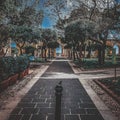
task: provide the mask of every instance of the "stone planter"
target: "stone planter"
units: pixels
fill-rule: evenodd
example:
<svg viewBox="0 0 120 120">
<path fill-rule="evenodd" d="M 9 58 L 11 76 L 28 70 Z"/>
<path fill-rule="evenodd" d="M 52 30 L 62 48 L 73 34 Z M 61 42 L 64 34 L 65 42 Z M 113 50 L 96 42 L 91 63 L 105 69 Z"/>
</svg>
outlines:
<svg viewBox="0 0 120 120">
<path fill-rule="evenodd" d="M 31 68 L 28 68 L 26 69 L 24 75 L 25 73 L 25 76 L 29 74 L 29 69 Z"/>
<path fill-rule="evenodd" d="M 10 77 L 10 80 L 9 85 L 11 85 L 15 84 L 18 78 L 18 74 L 14 74 L 14 75 Z"/>
<path fill-rule="evenodd" d="M 0 83 L 0 92 L 8 88 L 10 80 L 10 78 L 6 79 L 1 82 Z"/>
<path fill-rule="evenodd" d="M 20 80 L 24 77 L 24 73 L 26 72 L 23 71 L 19 73 L 19 75 L 18 79 Z"/>
</svg>

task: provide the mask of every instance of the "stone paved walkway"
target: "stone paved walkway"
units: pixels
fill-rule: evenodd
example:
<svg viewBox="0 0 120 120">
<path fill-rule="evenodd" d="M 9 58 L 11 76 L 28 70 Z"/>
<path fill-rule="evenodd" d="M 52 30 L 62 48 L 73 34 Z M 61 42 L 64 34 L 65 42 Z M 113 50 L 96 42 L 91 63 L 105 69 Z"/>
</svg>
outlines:
<svg viewBox="0 0 120 120">
<path fill-rule="evenodd" d="M 54 61 L 47 70 L 42 76 L 29 91 L 18 104 L 14 110 L 12 112 L 8 120 L 54 120 L 55 106 L 55 93 L 54 89 L 56 85 L 59 81 L 62 81 L 63 90 L 62 101 L 62 116 L 61 120 L 104 120 L 100 114 L 92 101 L 85 90 L 82 85 L 79 81 L 78 78 L 72 78 L 68 75 L 74 74 L 72 70 L 67 61 Z M 61 76 L 62 77 L 50 79 L 56 74 L 58 74 L 58 72 Z M 67 74 L 67 78 L 63 78 L 62 74 Z"/>
</svg>

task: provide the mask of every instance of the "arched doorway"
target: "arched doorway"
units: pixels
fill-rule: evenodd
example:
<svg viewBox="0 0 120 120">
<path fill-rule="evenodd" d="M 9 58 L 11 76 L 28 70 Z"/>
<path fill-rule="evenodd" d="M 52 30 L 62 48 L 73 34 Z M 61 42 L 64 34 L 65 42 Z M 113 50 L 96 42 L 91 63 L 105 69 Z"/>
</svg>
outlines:
<svg viewBox="0 0 120 120">
<path fill-rule="evenodd" d="M 119 46 L 115 44 L 113 47 L 116 51 L 116 55 L 119 54 Z"/>
<path fill-rule="evenodd" d="M 61 56 L 62 52 L 62 48 L 60 44 L 59 47 L 56 48 L 56 56 Z"/>
</svg>

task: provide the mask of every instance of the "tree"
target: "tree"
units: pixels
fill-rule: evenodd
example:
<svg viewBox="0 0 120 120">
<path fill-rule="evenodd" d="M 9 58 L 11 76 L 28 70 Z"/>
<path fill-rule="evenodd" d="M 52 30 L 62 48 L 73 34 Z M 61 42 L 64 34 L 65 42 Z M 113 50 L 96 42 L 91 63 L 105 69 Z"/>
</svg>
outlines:
<svg viewBox="0 0 120 120">
<path fill-rule="evenodd" d="M 118 20 L 118 15 L 119 17 L 118 13 L 119 14 L 117 10 L 116 12 L 116 5 L 113 4 L 113 1 L 109 1 L 109 0 L 105 3 L 106 5 L 106 6 L 101 14 L 102 15 L 101 20 L 100 18 L 98 22 L 99 28 L 95 35 L 96 37 L 95 36 L 96 40 L 100 43 L 98 46 L 99 49 L 98 50 L 99 56 L 98 54 L 99 59 L 98 60 L 100 65 L 103 64 L 104 64 L 105 58 L 106 40 L 107 42 L 108 38 L 109 32 L 111 29 L 114 29 L 114 24 L 116 24 Z"/>
<path fill-rule="evenodd" d="M 41 42 L 41 29 L 32 29 L 31 27 L 25 26 L 11 26 L 13 27 L 11 31 L 10 32 L 10 36 L 15 43 L 16 43 L 19 48 L 20 52 L 20 54 L 22 54 L 22 50 L 26 44 L 27 45 L 33 43 L 37 44 L 40 40 Z"/>
<path fill-rule="evenodd" d="M 29 41 L 27 42 L 35 42 L 35 40 L 39 38 L 39 34 L 41 33 L 36 33 L 35 28 L 36 30 L 36 27 L 40 28 L 39 27 L 42 22 L 43 16 L 43 10 L 37 9 L 37 0 L 34 1 L 34 2 L 30 0 L 2 0 L 0 3 L 0 24 L 1 32 L 0 30 L 1 37 L 0 41 L 2 42 L 1 46 L 5 46 L 6 45 L 9 34 L 11 34 L 11 39 L 12 37 L 15 42 L 16 40 L 18 47 L 19 45 L 20 50 L 20 52 L 22 48 L 27 40 Z M 11 29 L 13 30 L 9 30 L 9 28 Z M 22 55 L 22 52 L 21 53 Z"/>
<path fill-rule="evenodd" d="M 43 29 L 42 31 L 41 38 L 42 36 L 43 48 L 45 52 L 45 60 L 47 60 L 46 52 L 47 46 L 48 48 L 48 43 L 52 41 L 56 41 L 57 40 L 57 36 L 56 32 L 50 29 Z"/>
<path fill-rule="evenodd" d="M 50 58 L 54 56 L 53 53 L 54 53 L 54 49 L 58 47 L 59 47 L 59 43 L 56 41 L 52 41 L 48 42 L 48 46 L 47 44 L 48 48 L 49 51 L 48 52 L 48 57 Z"/>
<path fill-rule="evenodd" d="M 74 60 L 75 58 L 75 54 L 76 52 L 76 55 L 78 50 L 80 54 L 79 55 L 80 60 L 82 56 L 82 47 L 84 44 L 86 39 L 90 38 L 88 37 L 94 34 L 96 30 L 97 26 L 94 22 L 88 20 L 82 19 L 84 20 L 75 21 L 77 22 L 68 25 L 65 30 L 65 39 L 67 44 L 70 45 L 70 44 L 72 45 Z"/>
<path fill-rule="evenodd" d="M 10 34 L 9 33 L 11 28 L 9 28 L 11 27 L 3 24 L 1 24 L 0 27 L 0 52 L 3 53 L 2 56 L 5 56 L 9 47 L 10 47 L 10 42 L 9 37 L 10 39 Z M 6 47 L 7 47 L 6 52 L 3 52 L 3 48 Z"/>
<path fill-rule="evenodd" d="M 0 5 L 0 23 L 3 23 L 7 22 L 8 16 L 13 14 L 16 10 L 16 7 L 14 3 L 15 3 L 15 0 L 1 0 Z"/>
<path fill-rule="evenodd" d="M 34 55 L 35 48 L 31 46 L 26 46 L 25 49 L 25 53 L 27 54 L 31 54 L 33 57 Z"/>
</svg>

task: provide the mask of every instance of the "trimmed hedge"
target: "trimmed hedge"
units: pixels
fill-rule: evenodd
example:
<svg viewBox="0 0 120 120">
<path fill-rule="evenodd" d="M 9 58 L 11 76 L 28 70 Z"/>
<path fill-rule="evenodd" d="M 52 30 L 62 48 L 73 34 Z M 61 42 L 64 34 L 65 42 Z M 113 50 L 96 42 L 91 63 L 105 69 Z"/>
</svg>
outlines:
<svg viewBox="0 0 120 120">
<path fill-rule="evenodd" d="M 29 61 L 28 57 L 24 55 L 24 56 L 15 57 L 15 58 L 11 56 L 3 57 L 0 58 L 0 81 L 2 81 L 17 73 L 19 73 L 23 71 L 29 67 Z"/>
<path fill-rule="evenodd" d="M 107 68 L 111 68 L 115 66 L 112 62 L 113 61 L 107 61 L 106 59 L 105 64 L 101 65 L 100 66 L 97 59 L 85 59 L 83 60 L 81 61 L 83 62 L 79 62 L 79 60 L 74 61 L 74 63 L 80 67 L 83 67 L 85 69 L 96 69 Z M 120 61 L 117 61 L 116 66 L 120 66 Z"/>
</svg>

